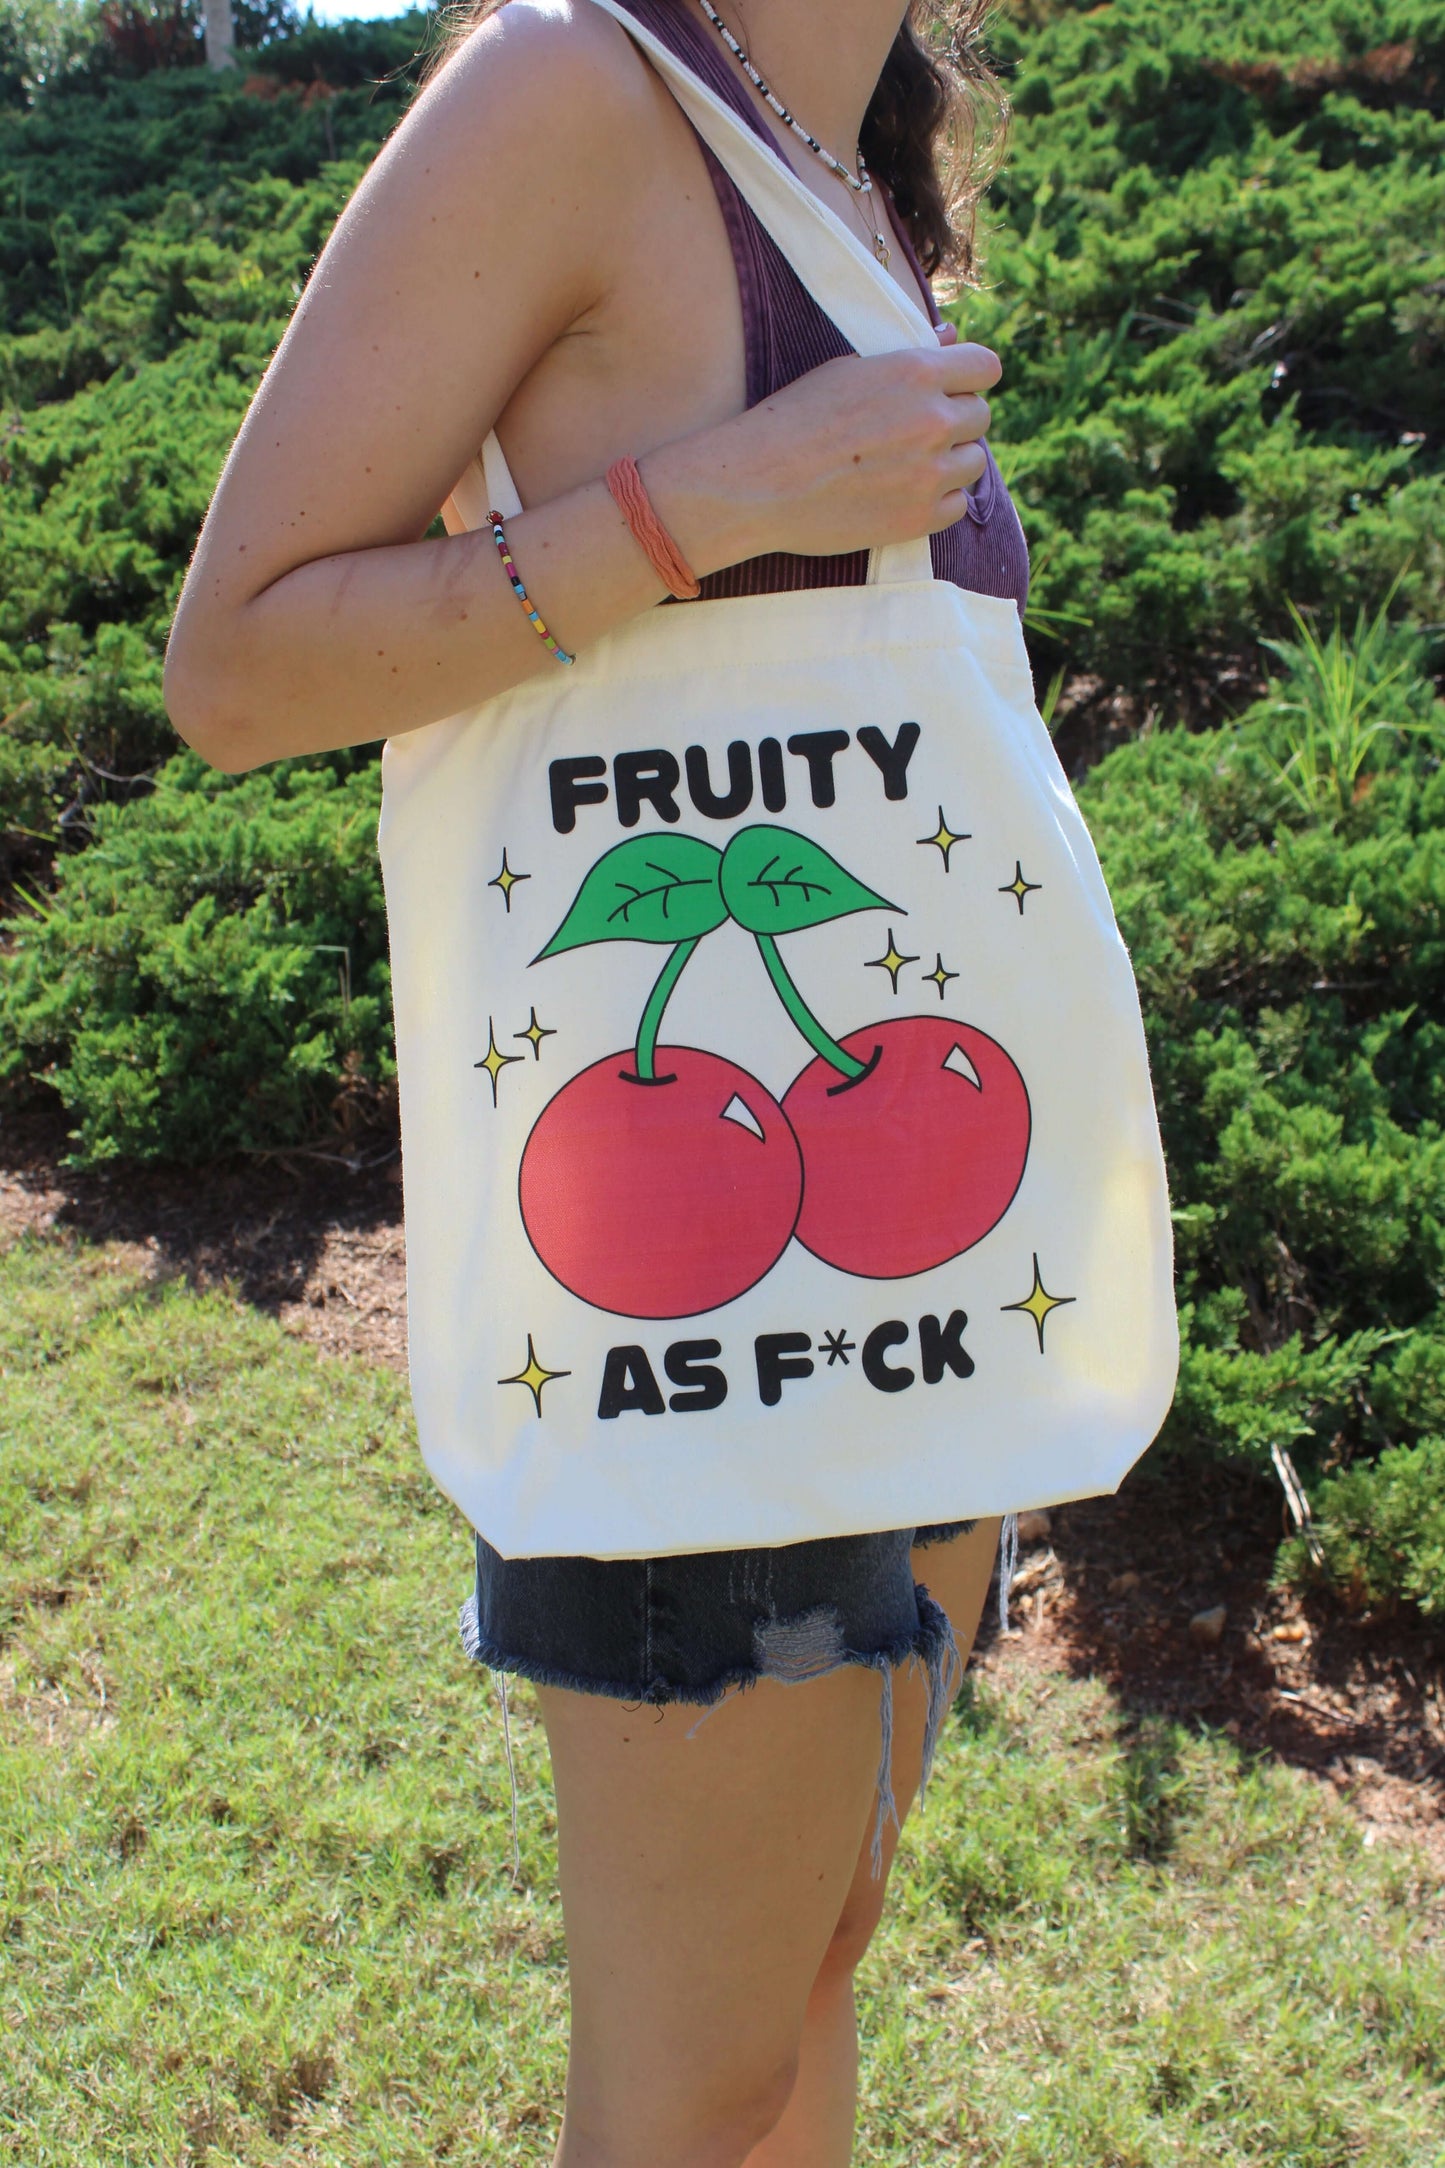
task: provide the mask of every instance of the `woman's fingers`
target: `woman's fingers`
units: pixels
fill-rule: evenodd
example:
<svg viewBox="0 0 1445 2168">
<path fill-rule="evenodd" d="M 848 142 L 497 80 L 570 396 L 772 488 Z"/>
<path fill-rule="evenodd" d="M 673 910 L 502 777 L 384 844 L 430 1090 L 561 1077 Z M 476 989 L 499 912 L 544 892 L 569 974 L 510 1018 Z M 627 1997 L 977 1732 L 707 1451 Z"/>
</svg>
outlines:
<svg viewBox="0 0 1445 2168">
<path fill-rule="evenodd" d="M 986 434 L 991 422 L 991 411 L 988 401 L 974 392 L 953 397 L 949 402 L 950 410 L 951 445 L 960 446 L 974 443 Z"/>
<path fill-rule="evenodd" d="M 979 446 L 992 424 L 987 393 L 1002 377 L 998 355 L 974 342 L 938 342 L 865 358 L 854 354 L 822 365 L 728 426 L 756 462 L 775 514 L 771 546 L 799 554 L 828 554 L 937 529 L 940 496 L 952 492 L 956 518 L 966 509 L 957 493 L 979 481 L 988 463 Z"/>
<path fill-rule="evenodd" d="M 991 349 L 975 343 L 961 341 L 952 345 L 940 347 L 935 354 L 926 357 L 936 370 L 946 391 L 953 394 L 987 391 L 997 384 L 1002 374 L 1002 366 L 998 356 Z"/>
<path fill-rule="evenodd" d="M 957 448 L 948 455 L 942 476 L 943 486 L 939 501 L 939 526 L 950 525 L 967 511 L 967 492 L 981 480 L 987 468 L 987 456 L 982 443 L 971 443 Z"/>
<path fill-rule="evenodd" d="M 983 393 L 998 382 L 1002 372 L 998 356 L 985 347 L 964 341 L 948 346 L 940 345 L 936 359 L 947 395 L 949 443 L 952 448 L 975 447 L 986 434 L 991 424 L 991 409 Z M 968 460 L 966 480 L 970 485 L 980 477 L 984 464 L 981 452 Z"/>
<path fill-rule="evenodd" d="M 956 477 L 958 486 L 971 488 L 981 479 L 987 468 L 987 454 L 981 441 L 960 447 L 952 456 L 949 463 L 952 476 Z"/>
</svg>

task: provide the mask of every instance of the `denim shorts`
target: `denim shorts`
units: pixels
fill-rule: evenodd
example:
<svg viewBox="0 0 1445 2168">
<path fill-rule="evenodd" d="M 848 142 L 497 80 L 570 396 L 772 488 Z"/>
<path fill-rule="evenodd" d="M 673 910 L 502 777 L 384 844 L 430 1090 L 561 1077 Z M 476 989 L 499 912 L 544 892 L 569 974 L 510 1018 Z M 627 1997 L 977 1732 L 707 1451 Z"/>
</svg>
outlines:
<svg viewBox="0 0 1445 2168">
<path fill-rule="evenodd" d="M 460 1610 L 460 1632 L 466 1655 L 498 1672 L 506 1725 L 505 1674 L 615 1698 L 629 1705 L 683 1703 L 706 1708 L 764 1676 L 797 1683 L 850 1662 L 876 1669 L 881 1679 L 881 1744 L 872 1850 L 874 1873 L 879 1873 L 887 1817 L 898 1819 L 891 1784 L 892 1668 L 906 1658 L 924 1670 L 928 1697 L 920 1798 L 927 1784 L 939 1727 L 962 1669 L 952 1625 L 943 1609 L 912 1574 L 912 1547 L 946 1541 L 975 1527 L 968 1521 L 782 1545 L 626 1560 L 568 1556 L 504 1559 L 479 1533 L 476 1537 L 476 1585 Z M 517 1858 L 515 1781 L 508 1729 L 506 1744 L 512 1791 L 514 1868 Z"/>
</svg>

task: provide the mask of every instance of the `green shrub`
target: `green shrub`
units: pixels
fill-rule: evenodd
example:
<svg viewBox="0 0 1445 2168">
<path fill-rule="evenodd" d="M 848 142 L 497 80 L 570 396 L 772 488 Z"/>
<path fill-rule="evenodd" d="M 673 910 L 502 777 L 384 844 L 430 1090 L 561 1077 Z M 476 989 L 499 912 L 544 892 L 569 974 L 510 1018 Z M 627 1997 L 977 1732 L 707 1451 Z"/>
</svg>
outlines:
<svg viewBox="0 0 1445 2168">
<path fill-rule="evenodd" d="M 1005 369 L 994 403 L 1001 463 L 1018 499 L 1036 559 L 1035 655 L 1046 679 L 1060 665 L 1095 680 L 1101 709 L 1120 694 L 1214 722 L 1259 676 L 1258 633 L 1288 632 L 1286 603 L 1373 611 L 1407 563 L 1405 594 L 1417 618 L 1445 619 L 1445 488 L 1438 459 L 1445 405 L 1445 233 L 1439 213 L 1445 158 L 1445 29 L 1426 0 L 1344 0 L 1324 11 L 1297 0 L 1113 0 L 1113 5 L 1000 12 L 989 41 L 1010 77 L 1016 113 L 1009 156 L 989 203 L 985 293 L 965 296 L 954 311 L 965 333 L 997 347 Z"/>
<path fill-rule="evenodd" d="M 1391 1512 L 1407 1497 L 1445 1517 L 1445 1471 L 1437 1452 L 1378 1477 L 1371 1463 L 1390 1446 L 1411 1451 L 1445 1427 L 1445 779 L 1440 760 L 1440 708 L 1322 818 L 1307 817 L 1285 785 L 1289 719 L 1266 700 L 1235 726 L 1196 735 L 1162 733 L 1128 743 L 1095 767 L 1080 791 L 1140 983 L 1174 1211 L 1182 1338 L 1180 1381 L 1161 1448 L 1244 1461 L 1270 1480 L 1270 1445 L 1289 1447 L 1323 1515 L 1353 1514 L 1328 1558 L 1343 1582 L 1445 1608 L 1445 1557 L 1427 1533 L 1409 1550 L 1390 1537 L 1359 1566 L 1372 1497 Z M 1402 672 L 1392 690 L 1424 722 L 1429 687 Z"/>
<path fill-rule="evenodd" d="M 305 86 L 318 78 L 335 87 L 357 88 L 377 84 L 393 74 L 407 75 L 430 34 L 436 10 L 417 6 L 388 18 L 359 18 L 319 21 L 309 7 L 303 15 L 293 10 L 290 24 L 246 56 L 249 65 L 284 82 Z"/>
<path fill-rule="evenodd" d="M 373 762 L 346 776 L 335 767 L 290 763 L 236 782 L 186 753 L 166 764 L 152 793 L 130 806 L 98 806 L 91 847 L 62 860 L 53 897 L 10 924 L 8 953 L 0 953 L 0 1083 L 49 1085 L 75 1120 L 76 1163 L 163 1157 L 196 1163 L 226 1152 L 336 1138 L 395 1115 L 389 973 L 375 833 L 379 807 L 379 768 Z"/>
<path fill-rule="evenodd" d="M 104 36 L 99 21 L 99 0 L 0 0 L 0 106 L 24 107 L 33 101 L 36 93 L 85 67 Z"/>
<path fill-rule="evenodd" d="M 157 72 L 204 66 L 203 0 L 108 0 L 0 0 L 0 104 L 28 108 L 57 88 L 118 79 L 138 80 Z M 304 85 L 318 79 L 333 88 L 366 84 L 410 64 L 428 27 L 428 9 L 416 7 L 392 19 L 319 22 L 309 5 L 303 14 L 288 0 L 232 0 L 233 46 L 238 64 Z"/>
<path fill-rule="evenodd" d="M 224 455 L 283 328 L 296 293 L 362 166 L 345 161 L 300 187 L 273 178 L 242 181 L 204 202 L 172 188 L 155 214 L 90 271 L 79 240 L 67 245 L 88 300 L 71 324 L 44 323 L 0 343 L 0 393 L 8 381 L 24 410 L 21 424 L 0 439 L 0 717 L 0 875 L 40 876 L 55 846 L 77 840 L 75 808 L 130 794 L 126 779 L 153 773 L 178 747 L 159 690 L 165 639 L 185 569 Z"/>
<path fill-rule="evenodd" d="M 1389 1447 L 1373 1465 L 1356 1465 L 1324 1480 L 1314 1501 L 1326 1577 L 1356 1604 L 1391 1608 L 1401 1597 L 1414 1603 L 1426 1617 L 1445 1618 L 1445 1438 L 1436 1436 L 1412 1446 Z M 1285 1545 L 1280 1561 L 1281 1577 L 1303 1582 L 1318 1578 L 1302 1539 L 1297 1537 Z"/>
</svg>

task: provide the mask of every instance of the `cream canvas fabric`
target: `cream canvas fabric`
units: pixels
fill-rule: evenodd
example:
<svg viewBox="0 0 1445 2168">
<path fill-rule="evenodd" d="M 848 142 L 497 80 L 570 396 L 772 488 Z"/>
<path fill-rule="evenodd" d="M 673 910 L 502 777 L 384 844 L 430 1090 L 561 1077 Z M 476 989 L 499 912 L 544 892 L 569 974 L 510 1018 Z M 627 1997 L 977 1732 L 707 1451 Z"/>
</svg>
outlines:
<svg viewBox="0 0 1445 2168">
<path fill-rule="evenodd" d="M 1158 1431 L 1178 1367 L 1169 1202 L 1136 988 L 1097 858 L 1038 711 L 1015 607 L 935 581 L 923 541 L 874 553 L 868 586 L 662 606 L 513 692 L 386 743 L 379 839 L 389 919 L 401 1108 L 412 1390 L 423 1457 L 439 1485 L 503 1555 L 640 1556 L 788 1542 L 998 1513 L 1113 1490 Z M 933 342 L 933 330 L 850 231 L 614 0 L 595 0 L 631 31 L 822 305 L 862 354 Z M 494 436 L 448 501 L 452 532 L 521 508 Z"/>
</svg>

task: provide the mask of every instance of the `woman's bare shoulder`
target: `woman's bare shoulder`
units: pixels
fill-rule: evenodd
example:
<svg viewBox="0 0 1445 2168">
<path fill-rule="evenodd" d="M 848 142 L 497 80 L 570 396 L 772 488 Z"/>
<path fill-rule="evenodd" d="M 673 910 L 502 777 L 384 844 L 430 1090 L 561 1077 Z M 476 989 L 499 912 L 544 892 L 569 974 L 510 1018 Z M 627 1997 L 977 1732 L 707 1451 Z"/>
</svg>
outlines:
<svg viewBox="0 0 1445 2168">
<path fill-rule="evenodd" d="M 579 144 L 606 141 L 614 157 L 626 153 L 628 125 L 646 121 L 656 110 L 652 74 L 633 41 L 614 18 L 589 0 L 509 0 L 474 28 L 423 95 L 425 99 L 458 99 L 464 107 L 481 107 L 512 136 L 535 131 L 539 149 L 551 148 L 567 162 Z"/>
<path fill-rule="evenodd" d="M 474 328 L 473 303 L 481 303 L 492 338 L 512 349 L 504 373 L 513 383 L 551 341 L 605 298 L 616 272 L 616 240 L 638 188 L 648 186 L 649 150 L 658 130 L 657 81 L 620 24 L 590 0 L 510 0 L 475 27 L 414 102 L 361 183 L 356 208 L 371 194 L 390 220 L 411 228 L 402 245 L 427 249 L 435 306 L 450 313 L 463 342 Z M 472 268 L 469 280 L 455 276 L 464 261 Z"/>
</svg>

